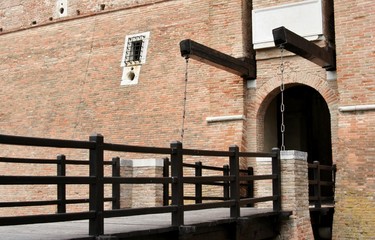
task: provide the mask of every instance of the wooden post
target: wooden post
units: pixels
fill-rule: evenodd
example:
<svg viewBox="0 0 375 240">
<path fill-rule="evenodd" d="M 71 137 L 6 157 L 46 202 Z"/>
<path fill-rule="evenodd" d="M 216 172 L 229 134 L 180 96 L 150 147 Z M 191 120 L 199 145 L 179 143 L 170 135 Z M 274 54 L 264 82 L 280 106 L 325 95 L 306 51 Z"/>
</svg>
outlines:
<svg viewBox="0 0 375 240">
<path fill-rule="evenodd" d="M 235 201 L 235 205 L 230 207 L 230 217 L 232 218 L 236 218 L 240 217 L 240 204 L 239 173 L 239 147 L 235 145 L 231 145 L 233 146 L 230 146 L 229 150 L 232 154 L 230 157 L 230 175 L 235 177 L 235 180 L 231 181 L 230 184 L 230 199 L 234 201 Z"/>
<path fill-rule="evenodd" d="M 171 143 L 171 165 L 172 187 L 172 205 L 177 207 L 177 211 L 172 212 L 172 226 L 179 226 L 184 225 L 184 218 L 183 199 L 184 195 L 183 188 L 183 160 L 182 147 L 182 143 L 178 141 Z"/>
<path fill-rule="evenodd" d="M 315 167 L 313 173 L 313 178 L 315 182 L 316 180 L 316 184 L 314 184 L 314 196 L 318 197 L 317 198 L 317 200 L 315 202 L 315 207 L 317 208 L 321 208 L 321 187 L 320 170 L 320 165 L 319 161 L 313 161 L 314 165 L 316 165 L 316 169 Z"/>
<path fill-rule="evenodd" d="M 195 203 L 202 203 L 202 184 L 200 183 L 196 183 L 195 186 Z M 202 175 L 202 161 L 201 163 L 200 161 L 195 163 L 195 176 L 197 177 L 201 177 Z"/>
<path fill-rule="evenodd" d="M 253 180 L 249 180 L 247 183 L 247 198 L 254 198 L 254 182 Z M 248 172 L 247 170 L 248 176 L 253 176 L 254 174 L 254 172 L 253 167 L 248 167 Z M 246 206 L 248 207 L 254 207 L 254 203 L 251 203 Z"/>
<path fill-rule="evenodd" d="M 89 220 L 89 235 L 99 236 L 104 234 L 104 219 L 103 215 L 104 207 L 104 186 L 103 182 L 104 172 L 103 165 L 104 167 L 104 154 L 103 147 L 104 139 L 102 135 L 98 134 L 97 135 L 93 135 L 89 138 L 91 142 L 95 142 L 95 148 L 90 149 L 89 153 L 90 169 L 90 177 L 95 177 L 95 183 L 90 184 L 89 193 L 90 197 L 89 206 L 90 211 L 95 211 L 95 217 L 90 219 Z"/>
<path fill-rule="evenodd" d="M 170 184 L 166 183 L 164 184 L 163 185 L 163 206 L 168 206 L 169 204 L 169 185 Z M 168 158 L 164 158 L 163 169 L 163 176 L 164 178 L 169 177 L 169 160 Z"/>
<path fill-rule="evenodd" d="M 57 198 L 59 202 L 57 208 L 57 212 L 60 213 L 66 213 L 66 184 L 64 183 L 58 183 L 57 186 Z M 65 164 L 66 156 L 64 155 L 58 155 L 57 158 L 58 163 L 57 166 L 57 176 L 66 176 L 66 162 Z"/>
<path fill-rule="evenodd" d="M 118 183 L 113 183 L 112 186 L 112 199 L 113 197 L 112 205 L 112 209 L 120 209 L 120 184 Z M 120 159 L 119 157 L 116 157 L 112 158 L 112 177 L 120 177 Z"/>
<path fill-rule="evenodd" d="M 272 180 L 272 184 L 273 196 L 277 196 L 276 200 L 273 200 L 273 210 L 276 211 L 280 211 L 281 209 L 281 174 L 280 155 L 280 150 L 277 148 L 273 148 L 271 151 L 277 155 L 274 157 L 272 157 L 272 174 L 277 176 L 276 178 Z"/>
<path fill-rule="evenodd" d="M 229 200 L 230 198 L 230 185 L 229 181 L 225 181 L 224 184 L 223 190 L 223 194 L 224 200 Z M 230 174 L 229 169 L 229 165 L 224 165 L 223 168 L 223 176 L 229 176 Z"/>
</svg>

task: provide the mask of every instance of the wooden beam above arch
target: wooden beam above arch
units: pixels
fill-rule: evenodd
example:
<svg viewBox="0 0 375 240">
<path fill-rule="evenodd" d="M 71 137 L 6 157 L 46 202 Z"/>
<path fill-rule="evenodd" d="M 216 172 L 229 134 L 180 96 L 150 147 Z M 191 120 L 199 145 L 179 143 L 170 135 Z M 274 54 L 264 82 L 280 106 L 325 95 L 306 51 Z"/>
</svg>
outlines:
<svg viewBox="0 0 375 240">
<path fill-rule="evenodd" d="M 187 39 L 180 42 L 180 46 L 181 56 L 187 58 L 191 58 L 196 60 L 207 64 L 213 66 L 240 76 L 246 80 L 251 80 L 256 78 L 256 65 L 255 56 L 251 58 L 235 58 L 231 56 L 201 44 L 189 39 Z"/>
<path fill-rule="evenodd" d="M 331 47 L 321 47 L 309 41 L 295 33 L 282 26 L 273 30 L 273 35 L 275 46 L 279 47 L 282 46 L 287 50 L 296 54 L 324 68 L 329 71 L 336 70 L 336 57 L 335 50 Z"/>
</svg>

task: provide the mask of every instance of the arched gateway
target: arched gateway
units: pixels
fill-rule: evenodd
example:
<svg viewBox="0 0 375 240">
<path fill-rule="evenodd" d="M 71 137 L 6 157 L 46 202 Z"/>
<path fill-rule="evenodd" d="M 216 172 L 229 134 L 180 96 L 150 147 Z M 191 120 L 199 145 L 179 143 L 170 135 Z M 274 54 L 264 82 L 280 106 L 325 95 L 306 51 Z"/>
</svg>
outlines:
<svg viewBox="0 0 375 240">
<path fill-rule="evenodd" d="M 332 151 L 333 153 L 332 140 L 331 124 L 335 122 L 335 117 L 332 119 L 328 103 L 326 101 L 329 96 L 333 96 L 332 92 L 323 97 L 321 92 L 328 93 L 331 91 L 321 89 L 317 90 L 303 83 L 289 82 L 285 87 L 283 99 L 285 110 L 283 114 L 285 128 L 284 137 L 285 150 L 295 150 L 307 152 L 307 156 L 308 164 L 318 160 L 321 165 L 332 166 L 333 162 Z M 260 105 L 257 117 L 258 139 L 258 148 L 266 151 L 276 146 L 280 147 L 282 145 L 281 128 L 282 123 L 281 102 L 281 95 L 279 87 L 275 86 L 272 91 L 267 94 L 263 95 L 263 100 Z M 322 235 L 318 232 L 325 228 L 329 237 L 332 227 L 333 215 L 333 211 L 325 212 L 323 219 L 320 211 L 310 211 L 310 217 L 315 237 L 319 238 Z M 321 196 L 334 196 L 332 187 L 325 187 L 321 189 Z M 332 180 L 332 172 L 322 172 L 320 177 L 324 181 Z M 314 195 L 314 189 L 312 185 L 309 188 L 310 196 Z M 309 170 L 309 180 L 313 179 L 313 171 Z M 276 84 L 272 79 L 269 84 Z M 269 85 L 263 90 L 271 89 Z"/>
<path fill-rule="evenodd" d="M 284 114 L 285 134 L 285 145 L 286 149 L 303 151 L 308 153 L 308 162 L 319 161 L 324 165 L 332 165 L 331 121 L 329 109 L 326 102 L 319 92 L 311 87 L 304 85 L 296 85 L 285 88 L 284 97 L 285 110 Z M 281 98 L 279 93 L 272 99 L 265 112 L 264 123 L 264 149 L 270 149 L 274 146 L 281 146 L 281 115 L 280 106 Z"/>
</svg>

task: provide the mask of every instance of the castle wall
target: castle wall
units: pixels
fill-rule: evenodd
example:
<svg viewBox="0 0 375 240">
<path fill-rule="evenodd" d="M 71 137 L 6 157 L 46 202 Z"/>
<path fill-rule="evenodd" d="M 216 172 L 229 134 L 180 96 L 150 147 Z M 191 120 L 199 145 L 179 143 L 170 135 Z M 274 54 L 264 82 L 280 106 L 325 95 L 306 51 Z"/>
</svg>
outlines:
<svg viewBox="0 0 375 240">
<path fill-rule="evenodd" d="M 3 31 L 0 36 L 1 111 L 0 122 L 2 134 L 68 139 L 87 140 L 89 135 L 96 132 L 104 136 L 105 142 L 148 146 L 169 147 L 170 141 L 181 140 L 181 132 L 185 76 L 185 60 L 180 56 L 179 41 L 188 38 L 237 57 L 242 57 L 244 47 L 242 33 L 242 1 L 165 1 L 141 2 L 131 5 L 126 4 L 112 10 L 92 11 L 87 0 L 87 8 L 80 7 L 82 15 L 76 16 L 70 15 L 51 21 L 30 26 L 22 21 L 17 25 L 2 23 Z M 184 147 L 225 150 L 233 143 L 241 146 L 243 130 L 243 119 L 231 121 L 208 123 L 206 117 L 244 115 L 244 91 L 242 78 L 199 62 L 189 60 Z M 137 85 L 121 85 L 122 70 L 121 63 L 126 35 L 136 34 L 150 31 L 146 63 L 142 65 Z M 88 153 L 83 151 L 72 151 L 64 149 L 42 149 L 1 146 L 2 156 L 27 157 L 33 158 L 40 157 L 54 158 L 59 154 L 65 154 L 68 159 L 87 159 Z M 43 189 L 36 192 L 32 189 L 7 188 L 2 190 L 1 200 L 11 200 L 16 196 L 23 200 L 39 193 L 49 199 L 48 191 L 54 197 L 54 189 Z M 1 164 L 1 174 L 56 174 L 53 167 L 29 167 Z M 161 158 L 166 156 L 147 156 L 119 153 L 108 153 L 105 157 L 107 161 L 116 156 L 126 159 Z M 69 196 L 87 192 L 83 186 L 74 186 Z M 71 175 L 87 174 L 86 170 L 72 167 L 68 170 Z M 209 164 L 216 164 L 220 166 L 227 163 L 220 159 L 211 159 Z M 47 5 L 42 8 L 48 12 L 53 11 L 54 6 Z M 29 213 L 41 212 L 40 208 L 32 208 Z M 24 12 L 29 17 L 38 16 L 28 12 Z M 1 5 L 3 10 L 8 6 Z"/>
<path fill-rule="evenodd" d="M 333 161 L 338 166 L 335 196 L 335 211 L 333 229 L 333 239 L 371 239 L 375 235 L 372 225 L 375 207 L 375 203 L 373 195 L 375 185 L 373 180 L 374 148 L 374 110 L 354 111 L 343 112 L 338 109 L 345 106 L 360 106 L 367 105 L 374 106 L 374 77 L 373 65 L 374 59 L 372 38 L 374 31 L 372 22 L 374 22 L 374 3 L 367 1 L 346 2 L 334 1 L 335 27 L 337 59 L 337 80 L 331 80 L 323 69 L 299 57 L 289 53 L 285 53 L 285 83 L 287 87 L 302 84 L 313 88 L 321 94 L 327 103 L 330 112 L 331 124 L 332 155 Z M 248 145 L 250 150 L 269 150 L 264 148 L 264 121 L 265 113 L 272 99 L 279 93 L 280 77 L 280 51 L 275 49 L 257 50 L 257 64 L 258 76 L 255 84 L 251 83 L 252 87 L 248 89 L 247 102 L 248 119 L 246 129 L 248 129 Z M 254 10 L 278 5 L 273 1 L 253 1 Z M 323 47 L 325 42 L 315 42 Z M 294 1 L 285 1 L 282 3 L 291 3 Z M 249 163 L 257 165 L 253 160 Z"/>
<path fill-rule="evenodd" d="M 207 1 L 193 0 L 158 0 L 120 1 L 116 0 L 101 2 L 90 0 L 42 1 L 19 0 L 0 2 L 0 76 L 1 80 L 0 125 L 2 134 L 86 140 L 91 133 L 97 132 L 103 134 L 106 142 L 167 147 L 172 140 L 180 140 L 183 106 L 185 74 L 185 60 L 180 56 L 178 43 L 182 40 L 189 38 L 236 57 L 248 56 L 251 44 L 250 17 L 249 11 L 283 4 L 301 2 L 296 0 L 273 1 L 269 0 L 240 1 L 214 0 Z M 374 110 L 342 112 L 338 108 L 345 106 L 375 105 L 373 40 L 374 35 L 375 7 L 373 1 L 362 0 L 358 1 L 334 1 L 337 62 L 337 80 L 330 78 L 324 69 L 293 54 L 285 53 L 285 86 L 305 85 L 317 90 L 327 103 L 330 114 L 333 163 L 337 163 L 336 206 L 333 233 L 335 239 L 366 239 L 375 236 L 372 224 L 374 220 L 374 142 Z M 184 147 L 225 150 L 233 143 L 248 151 L 270 151 L 264 148 L 264 123 L 265 113 L 272 99 L 279 93 L 280 77 L 280 50 L 273 48 L 256 50 L 257 66 L 257 80 L 246 83 L 239 77 L 193 60 L 189 61 Z M 121 61 L 126 35 L 135 34 L 150 31 L 150 38 L 146 63 L 142 65 L 138 84 L 127 86 L 120 85 L 122 73 Z M 1 147 L 1 156 L 55 157 L 59 153 L 65 153 L 68 159 L 87 159 L 87 152 L 50 149 L 40 150 L 22 147 Z M 48 198 L 47 192 L 54 194 L 55 189 L 38 187 L 27 189 L 20 187 L 8 186 L 1 189 L 0 201 L 18 196 L 22 199 L 30 199 L 38 193 Z M 38 168 L 0 164 L 0 174 L 52 174 L 56 170 L 51 167 Z M 206 122 L 207 117 L 245 116 L 234 121 Z M 123 159 L 157 158 L 161 156 L 142 156 L 131 154 L 119 154 Z M 73 197 L 87 192 L 86 188 L 76 187 L 68 190 Z M 84 173 L 87 169 L 73 168 L 67 171 L 72 175 Z M 226 163 L 212 158 L 209 162 L 221 166 Z M 30 213 L 41 212 L 42 208 L 31 208 Z M 106 155 L 107 161 L 118 153 L 111 153 Z M 248 159 L 249 165 L 256 165 L 255 160 Z M 314 43 L 325 46 L 324 39 Z M 61 2 L 65 8 L 61 14 Z"/>
<path fill-rule="evenodd" d="M 370 239 L 375 237 L 375 231 L 373 227 L 375 212 L 375 200 L 374 196 L 375 188 L 374 174 L 375 160 L 375 113 L 373 109 L 369 111 L 360 111 L 340 112 L 339 114 L 337 163 L 338 170 L 336 194 L 336 206 L 334 218 L 334 238 L 339 239 Z M 336 0 L 335 5 L 336 32 L 338 88 L 340 95 L 340 106 L 366 105 L 375 104 L 375 84 L 374 77 L 375 71 L 373 66 L 375 58 L 372 39 L 375 32 L 374 22 L 375 2 L 367 1 L 344 3 Z"/>
</svg>

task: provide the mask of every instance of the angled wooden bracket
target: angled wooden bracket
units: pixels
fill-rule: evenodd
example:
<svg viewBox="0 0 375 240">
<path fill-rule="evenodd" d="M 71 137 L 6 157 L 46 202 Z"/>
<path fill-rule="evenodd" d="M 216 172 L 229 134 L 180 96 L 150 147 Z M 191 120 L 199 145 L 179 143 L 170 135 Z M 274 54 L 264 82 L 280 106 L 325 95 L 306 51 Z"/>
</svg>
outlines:
<svg viewBox="0 0 375 240">
<path fill-rule="evenodd" d="M 186 58 L 191 58 L 210 65 L 224 70 L 240 76 L 246 80 L 251 80 L 256 78 L 256 67 L 255 56 L 253 59 L 249 58 L 244 58 L 238 59 L 198 43 L 189 39 L 187 39 L 180 42 L 180 47 L 181 55 Z"/>
<path fill-rule="evenodd" d="M 324 68 L 328 71 L 336 70 L 336 58 L 335 49 L 328 47 L 320 47 L 313 43 L 300 36 L 284 27 L 280 27 L 273 30 L 273 35 L 275 46 L 279 47 L 282 45 L 285 49 L 298 55 Z"/>
</svg>

